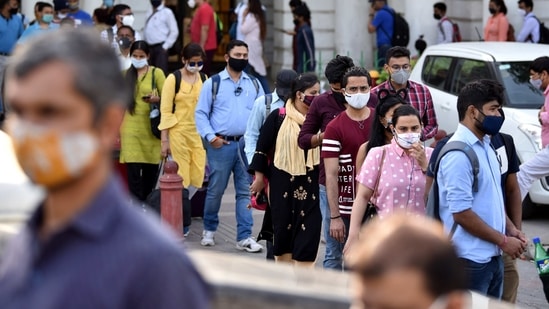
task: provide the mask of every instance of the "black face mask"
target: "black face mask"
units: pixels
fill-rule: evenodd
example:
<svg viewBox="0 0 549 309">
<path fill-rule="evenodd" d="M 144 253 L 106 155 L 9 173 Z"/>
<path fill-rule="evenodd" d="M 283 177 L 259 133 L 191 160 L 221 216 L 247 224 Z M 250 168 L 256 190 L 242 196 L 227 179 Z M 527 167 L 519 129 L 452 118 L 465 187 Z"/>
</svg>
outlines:
<svg viewBox="0 0 549 309">
<path fill-rule="evenodd" d="M 151 0 L 150 2 L 153 7 L 156 8 L 161 5 L 162 1 L 160 0 Z"/>
<path fill-rule="evenodd" d="M 441 15 L 436 13 L 433 15 L 434 19 L 439 20 L 441 19 Z"/>
<path fill-rule="evenodd" d="M 241 72 L 247 67 L 248 63 L 248 59 L 238 59 L 230 57 L 228 63 L 230 67 L 231 68 L 235 71 L 237 72 Z"/>
<path fill-rule="evenodd" d="M 19 9 L 17 8 L 11 8 L 9 11 L 10 15 L 14 15 L 18 13 Z"/>
<path fill-rule="evenodd" d="M 127 49 L 130 48 L 131 44 L 132 44 L 131 40 L 127 37 L 123 37 L 118 40 L 118 42 L 119 46 L 123 49 Z"/>
<path fill-rule="evenodd" d="M 496 9 L 490 8 L 489 9 L 490 14 L 492 14 L 492 15 L 496 13 Z"/>
<path fill-rule="evenodd" d="M 346 103 L 346 100 L 343 94 L 339 92 L 333 92 L 332 94 L 337 103 L 342 104 Z"/>
</svg>

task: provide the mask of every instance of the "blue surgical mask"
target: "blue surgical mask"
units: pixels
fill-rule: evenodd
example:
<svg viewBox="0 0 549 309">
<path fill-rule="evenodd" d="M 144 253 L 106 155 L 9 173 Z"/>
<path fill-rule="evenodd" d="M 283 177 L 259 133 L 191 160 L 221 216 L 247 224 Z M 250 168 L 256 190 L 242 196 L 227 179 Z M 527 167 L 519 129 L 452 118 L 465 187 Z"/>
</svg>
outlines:
<svg viewBox="0 0 549 309">
<path fill-rule="evenodd" d="M 42 18 L 42 20 L 44 23 L 48 23 L 49 24 L 53 21 L 54 17 L 53 14 L 44 14 Z"/>
<path fill-rule="evenodd" d="M 146 58 L 141 59 L 137 59 L 133 57 L 131 57 L 131 61 L 133 66 L 138 69 L 142 68 L 148 65 L 148 62 Z"/>
<path fill-rule="evenodd" d="M 482 111 L 478 110 L 484 117 L 481 123 L 481 125 L 480 129 L 486 134 L 493 136 L 499 133 L 505 119 L 504 117 L 500 116 L 485 115 Z"/>
<path fill-rule="evenodd" d="M 103 3 L 105 7 L 109 8 L 113 7 L 114 3 L 114 0 L 103 0 Z"/>
</svg>

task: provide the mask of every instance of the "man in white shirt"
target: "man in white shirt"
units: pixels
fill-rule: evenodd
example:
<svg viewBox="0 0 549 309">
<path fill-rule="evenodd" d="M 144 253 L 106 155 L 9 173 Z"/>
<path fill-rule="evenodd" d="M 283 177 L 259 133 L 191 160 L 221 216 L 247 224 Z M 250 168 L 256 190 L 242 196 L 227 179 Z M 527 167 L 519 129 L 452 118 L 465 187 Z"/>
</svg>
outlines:
<svg viewBox="0 0 549 309">
<path fill-rule="evenodd" d="M 121 55 L 118 42 L 116 35 L 118 31 L 118 28 L 124 25 L 126 26 L 133 27 L 134 20 L 134 16 L 132 10 L 128 5 L 124 4 L 116 4 L 112 9 L 110 17 L 111 22 L 114 24 L 112 27 L 102 31 L 100 35 L 102 41 L 110 43 L 117 56 Z M 140 32 L 135 32 L 135 41 L 141 40 Z"/>
<path fill-rule="evenodd" d="M 437 23 L 438 31 L 437 44 L 448 43 L 453 43 L 454 31 L 452 21 L 446 17 L 446 12 L 447 8 L 445 3 L 439 2 L 434 4 L 433 9 L 434 7 L 434 18 L 440 21 Z"/>
<path fill-rule="evenodd" d="M 148 12 L 143 32 L 146 41 L 150 47 L 150 55 L 149 64 L 162 69 L 166 75 L 168 72 L 168 49 L 172 47 L 178 38 L 179 32 L 177 22 L 171 9 L 168 8 L 164 5 L 162 0 L 150 0 L 153 10 Z"/>
<path fill-rule="evenodd" d="M 518 5 L 520 14 L 524 17 L 523 25 L 519 33 L 516 38 L 516 41 L 519 42 L 538 43 L 540 36 L 539 28 L 540 24 L 533 12 L 533 0 L 519 0 Z"/>
</svg>

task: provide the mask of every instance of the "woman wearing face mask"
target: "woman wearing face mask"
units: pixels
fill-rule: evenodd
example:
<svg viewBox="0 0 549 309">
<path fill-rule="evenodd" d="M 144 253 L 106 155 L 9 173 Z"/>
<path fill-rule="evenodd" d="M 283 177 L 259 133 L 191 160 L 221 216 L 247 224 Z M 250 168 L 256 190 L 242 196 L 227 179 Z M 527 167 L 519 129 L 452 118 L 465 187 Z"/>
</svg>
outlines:
<svg viewBox="0 0 549 309">
<path fill-rule="evenodd" d="M 491 0 L 489 3 L 489 11 L 492 16 L 488 17 L 487 23 L 484 29 L 484 41 L 508 41 L 508 33 L 510 25 L 506 16 L 507 10 L 504 0 Z M 512 35 L 514 41 L 514 32 Z"/>
<path fill-rule="evenodd" d="M 380 89 L 378 93 L 379 104 L 375 107 L 375 117 L 376 121 L 373 122 L 368 141 L 361 145 L 357 153 L 356 160 L 356 170 L 360 171 L 367 154 L 372 148 L 390 144 L 393 138 L 393 134 L 390 127 L 391 120 L 395 109 L 404 104 L 409 104 L 406 102 L 407 92 L 405 89 L 400 89 L 395 94 L 386 89 Z"/>
<path fill-rule="evenodd" d="M 205 55 L 203 49 L 197 43 L 189 43 L 183 49 L 181 54 L 183 66 L 179 71 L 180 81 L 178 92 L 176 94 L 176 79 L 175 74 L 169 74 L 162 89 L 161 104 L 161 121 L 159 127 L 161 131 L 161 154 L 164 158 L 170 153 L 179 166 L 178 173 L 183 179 L 183 183 L 185 190 L 189 188 L 201 188 L 203 183 L 206 160 L 206 155 L 201 138 L 197 131 L 195 120 L 195 110 L 203 83 L 207 77 L 201 72 Z M 190 214 L 185 214 L 184 234 L 187 234 L 190 223 Z"/>
<path fill-rule="evenodd" d="M 243 15 L 242 22 L 240 26 L 240 30 L 244 36 L 243 40 L 248 44 L 249 52 L 249 73 L 254 76 L 260 81 L 265 93 L 270 93 L 269 83 L 266 78 L 267 71 L 265 63 L 263 59 L 263 42 L 266 36 L 266 22 L 265 15 L 260 0 L 249 0 L 248 7 L 244 10 Z"/>
<path fill-rule="evenodd" d="M 148 65 L 148 59 L 150 54 L 148 44 L 144 41 L 135 41 L 130 48 L 130 54 L 132 65 L 126 72 L 125 76 L 126 80 L 133 89 L 134 99 L 130 102 L 121 127 L 121 140 L 120 163 L 125 163 L 127 167 L 129 191 L 140 201 L 144 201 L 155 185 L 159 162 L 161 158 L 160 153 L 160 141 L 151 132 L 150 118 L 151 104 L 160 102 L 160 97 L 165 79 L 162 70 Z"/>
<path fill-rule="evenodd" d="M 319 206 L 318 177 L 318 166 L 320 162 L 320 150 L 316 148 L 306 151 L 302 150 L 297 144 L 298 135 L 313 98 L 319 94 L 320 88 L 319 81 L 315 74 L 306 73 L 299 76 L 294 80 L 290 97 L 286 104 L 285 112 L 278 109 L 273 111 L 267 118 L 260 132 L 255 154 L 249 168 L 249 172 L 255 175 L 255 179 L 250 188 L 250 192 L 255 195 L 264 189 L 264 176 L 269 179 L 268 193 L 271 207 L 274 232 L 274 253 L 276 262 L 285 262 L 303 266 L 310 266 L 314 265 L 320 239 L 321 215 Z"/>
<path fill-rule="evenodd" d="M 359 185 L 358 192 L 353 204 L 349 234 L 344 250 L 346 253 L 359 236 L 359 232 L 368 201 L 372 201 L 377 209 L 379 219 L 383 219 L 394 213 L 401 212 L 416 215 L 425 215 L 424 193 L 426 181 L 425 175 L 432 150 L 432 148 L 426 148 L 419 142 L 422 128 L 418 111 L 410 105 L 406 104 L 395 109 L 389 126 L 394 136 L 390 144 L 373 148 L 368 153 L 366 159 L 357 178 Z M 377 189 L 374 197 L 373 195 L 377 184 Z"/>
<path fill-rule="evenodd" d="M 300 73 L 305 72 L 311 72 L 315 70 L 316 63 L 315 58 L 315 48 L 314 35 L 310 23 L 310 11 L 306 4 L 302 4 L 293 11 L 294 19 L 294 23 L 296 26 L 296 42 L 297 54 L 296 52 L 297 59 L 295 59 L 296 65 L 296 72 Z"/>
</svg>

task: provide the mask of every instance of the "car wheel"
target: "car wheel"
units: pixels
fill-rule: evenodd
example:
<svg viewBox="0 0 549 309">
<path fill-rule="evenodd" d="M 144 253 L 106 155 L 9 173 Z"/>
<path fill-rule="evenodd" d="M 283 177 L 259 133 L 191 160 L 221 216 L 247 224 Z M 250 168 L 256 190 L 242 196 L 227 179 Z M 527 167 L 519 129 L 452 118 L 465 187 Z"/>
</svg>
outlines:
<svg viewBox="0 0 549 309">
<path fill-rule="evenodd" d="M 522 203 L 522 219 L 529 219 L 533 217 L 535 215 L 536 211 L 536 204 L 532 202 L 531 197 L 530 199 L 529 193 L 525 198 Z"/>
</svg>

